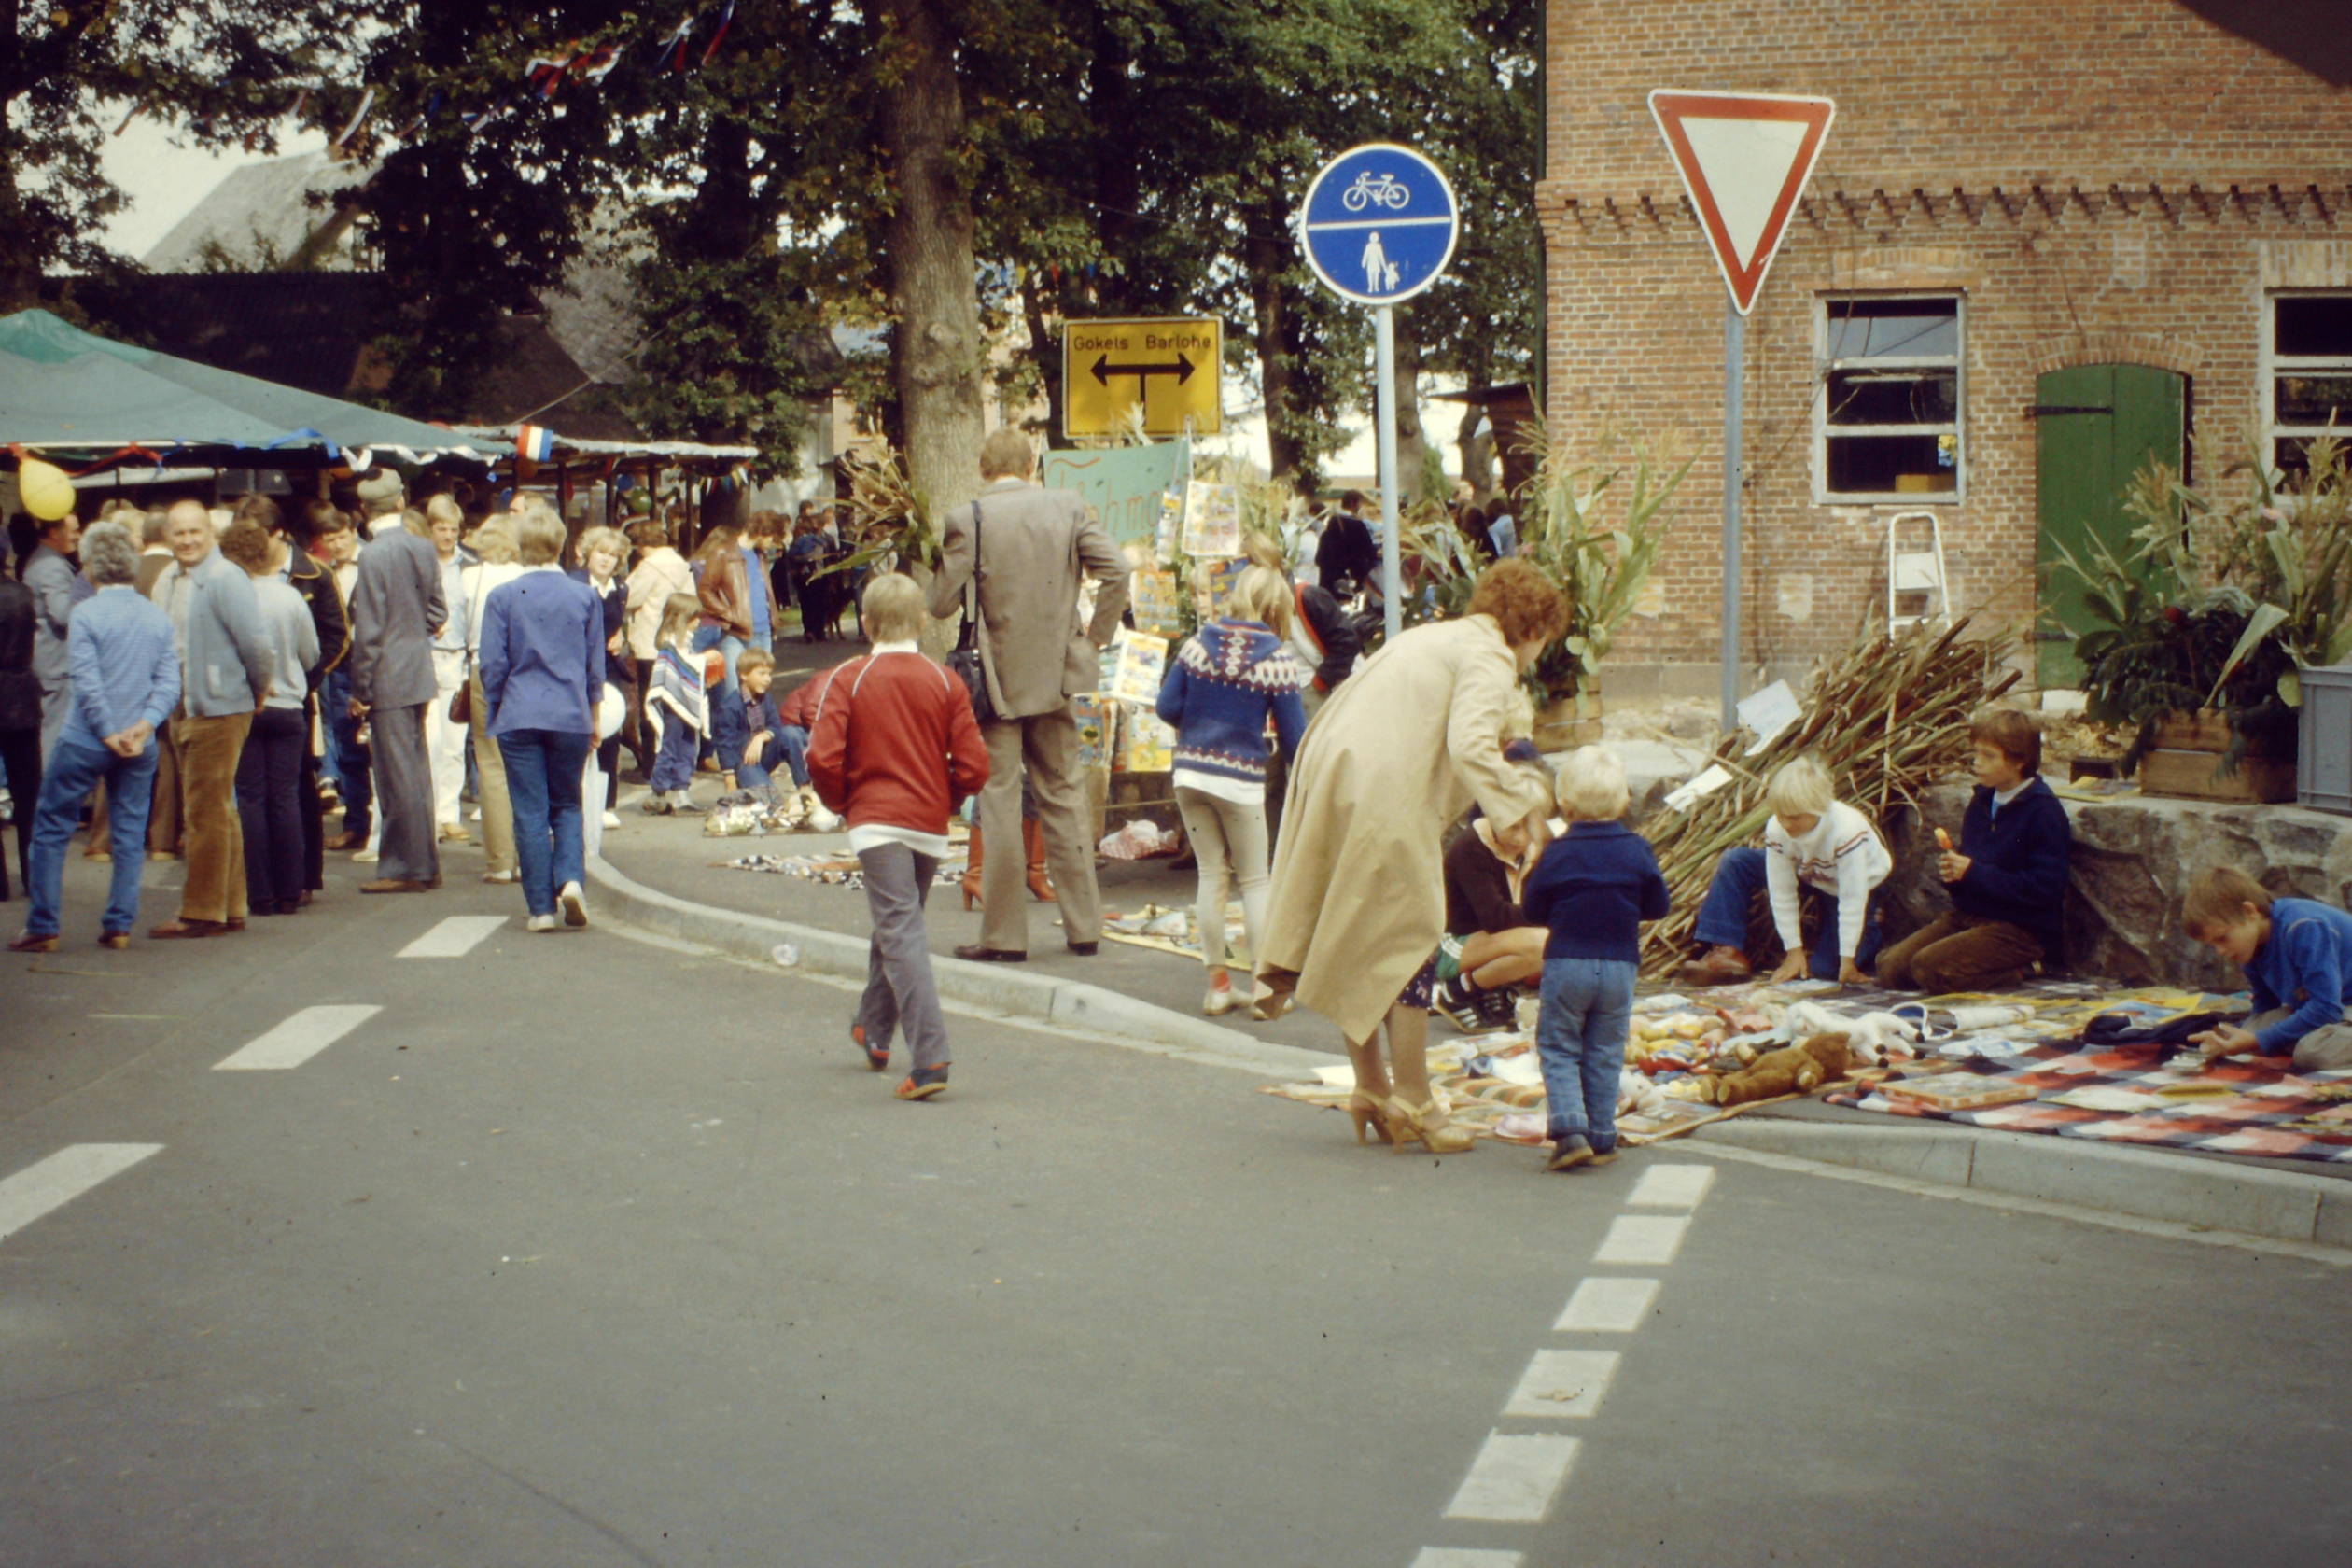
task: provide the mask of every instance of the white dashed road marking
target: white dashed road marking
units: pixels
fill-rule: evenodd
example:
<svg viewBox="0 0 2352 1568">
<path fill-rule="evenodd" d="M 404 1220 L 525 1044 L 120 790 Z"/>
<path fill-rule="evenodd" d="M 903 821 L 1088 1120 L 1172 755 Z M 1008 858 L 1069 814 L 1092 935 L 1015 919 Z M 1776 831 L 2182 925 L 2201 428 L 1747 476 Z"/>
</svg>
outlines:
<svg viewBox="0 0 2352 1568">
<path fill-rule="evenodd" d="M 456 958 L 465 956 L 493 932 L 509 923 L 506 916 L 453 916 L 443 919 L 396 955 L 404 959 Z"/>
<path fill-rule="evenodd" d="M 1662 1284 L 1658 1279 L 1594 1275 L 1581 1281 L 1554 1325 L 1555 1332 L 1632 1333 L 1639 1328 L 1654 1307 Z"/>
<path fill-rule="evenodd" d="M 298 1067 L 383 1010 L 374 1004 L 315 1005 L 301 1010 L 215 1065 L 215 1071 L 285 1070 Z"/>
<path fill-rule="evenodd" d="M 1508 1417 L 1538 1419 L 1581 1419 L 1595 1416 L 1620 1360 L 1617 1351 L 1538 1350 L 1502 1412 Z"/>
<path fill-rule="evenodd" d="M 147 1143 L 88 1143 L 72 1145 L 0 1182 L 0 1239 L 5 1239 L 94 1186 L 160 1151 L 163 1145 Z"/>
<path fill-rule="evenodd" d="M 1630 1207 L 1668 1209 L 1687 1211 L 1695 1208 L 1709 1189 L 1715 1174 L 1713 1167 L 1701 1165 L 1659 1165 L 1648 1168 L 1627 1200 Z"/>
<path fill-rule="evenodd" d="M 1594 1262 L 1606 1265 L 1659 1266 L 1671 1263 L 1676 1254 L 1689 1222 L 1687 1216 L 1624 1216 L 1614 1218 L 1607 1234 L 1594 1256 Z"/>
<path fill-rule="evenodd" d="M 1444 1516 L 1449 1519 L 1531 1523 L 1542 1521 L 1575 1460 L 1579 1441 L 1572 1437 L 1491 1433 Z"/>
<path fill-rule="evenodd" d="M 1411 1568 L 1521 1568 L 1523 1558 L 1519 1552 L 1504 1550 L 1423 1547 L 1412 1561 Z"/>
</svg>

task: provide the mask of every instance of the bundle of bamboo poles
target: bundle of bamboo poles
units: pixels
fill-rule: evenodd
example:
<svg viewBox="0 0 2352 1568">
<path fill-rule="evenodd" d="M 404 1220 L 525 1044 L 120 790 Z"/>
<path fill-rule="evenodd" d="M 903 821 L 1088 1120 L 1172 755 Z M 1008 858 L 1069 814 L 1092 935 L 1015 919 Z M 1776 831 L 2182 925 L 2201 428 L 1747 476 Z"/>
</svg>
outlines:
<svg viewBox="0 0 2352 1568">
<path fill-rule="evenodd" d="M 1673 914 L 1649 927 L 1643 948 L 1643 973 L 1653 978 L 1665 974 L 1691 953 L 1691 930 L 1715 865 L 1725 850 L 1759 842 L 1766 819 L 1765 781 L 1781 764 L 1810 751 L 1827 767 L 1842 799 L 1883 824 L 1898 803 L 1917 806 L 1919 791 L 1968 763 L 1970 719 L 1977 710 L 2009 692 L 2021 674 L 2003 666 L 2015 649 L 2015 634 L 2006 629 L 1985 638 L 1963 639 L 1970 620 L 1965 617 L 1940 634 L 1920 625 L 1894 635 L 1874 624 L 1853 647 L 1814 671 L 1802 699 L 1805 715 L 1753 757 L 1743 754 L 1750 738 L 1743 730 L 1719 740 L 1713 758 L 1733 779 L 1678 811 L 1662 809 L 1644 825 L 1673 898 Z"/>
</svg>

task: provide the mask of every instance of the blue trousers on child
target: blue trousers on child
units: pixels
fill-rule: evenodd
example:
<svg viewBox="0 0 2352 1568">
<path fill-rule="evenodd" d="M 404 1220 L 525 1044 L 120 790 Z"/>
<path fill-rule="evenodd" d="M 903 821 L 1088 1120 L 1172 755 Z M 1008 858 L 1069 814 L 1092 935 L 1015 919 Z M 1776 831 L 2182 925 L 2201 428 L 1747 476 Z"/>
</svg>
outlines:
<svg viewBox="0 0 2352 1568">
<path fill-rule="evenodd" d="M 1638 966 L 1629 960 L 1563 958 L 1544 960 L 1536 1043 L 1547 1102 L 1547 1137 L 1556 1144 L 1572 1136 L 1584 1135 L 1596 1154 L 1609 1154 L 1617 1144 L 1615 1113 L 1626 1050 Z"/>
<path fill-rule="evenodd" d="M 1750 911 L 1768 882 L 1768 855 L 1764 849 L 1748 847 L 1727 850 L 1720 859 L 1694 925 L 1693 935 L 1698 944 L 1744 948 L 1748 939 Z M 1820 900 L 1826 906 L 1809 954 L 1809 973 L 1814 979 L 1835 981 L 1840 973 L 1838 899 L 1807 887 L 1799 894 Z M 1868 970 L 1881 946 L 1876 893 L 1872 895 L 1866 916 L 1855 962 Z"/>
<path fill-rule="evenodd" d="M 688 789 L 692 781 L 699 754 L 700 735 L 675 714 L 649 707 L 649 712 L 657 714 L 661 740 L 650 778 L 651 789 L 657 794 Z"/>
<path fill-rule="evenodd" d="M 799 726 L 786 725 L 775 733 L 772 742 L 763 747 L 761 761 L 742 761 L 736 768 L 738 783 L 747 790 L 770 787 L 774 772 L 788 771 L 793 788 L 805 786 L 810 781 L 805 761 L 808 731 Z"/>
</svg>

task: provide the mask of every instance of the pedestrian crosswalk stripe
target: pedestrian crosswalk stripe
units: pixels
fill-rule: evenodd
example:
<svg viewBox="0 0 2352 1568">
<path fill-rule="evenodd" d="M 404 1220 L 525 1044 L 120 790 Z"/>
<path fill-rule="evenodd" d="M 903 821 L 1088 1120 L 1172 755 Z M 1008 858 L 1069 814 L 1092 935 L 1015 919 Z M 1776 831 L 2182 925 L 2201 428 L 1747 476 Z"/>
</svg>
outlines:
<svg viewBox="0 0 2352 1568">
<path fill-rule="evenodd" d="M 1619 1362 L 1618 1352 L 1566 1350 L 1538 1350 L 1503 1410 L 1505 1416 L 1534 1419 L 1583 1419 L 1596 1415 Z"/>
<path fill-rule="evenodd" d="M 163 1145 L 147 1143 L 87 1143 L 71 1145 L 0 1182 L 0 1239 L 3 1239 L 96 1185 L 160 1151 Z"/>
<path fill-rule="evenodd" d="M 1673 1262 L 1689 1222 L 1687 1216 L 1644 1216 L 1625 1215 L 1615 1218 L 1593 1261 L 1606 1265 L 1659 1266 Z"/>
<path fill-rule="evenodd" d="M 1631 1207 L 1689 1210 L 1695 1208 L 1710 1188 L 1715 1172 L 1710 1165 L 1655 1165 L 1646 1169 L 1627 1201 Z"/>
<path fill-rule="evenodd" d="M 1662 1284 L 1655 1278 L 1592 1276 L 1581 1281 L 1554 1325 L 1556 1332 L 1630 1333 L 1639 1329 L 1654 1307 Z"/>
<path fill-rule="evenodd" d="M 383 1010 L 376 1004 L 315 1005 L 301 1010 L 214 1066 L 217 1071 L 286 1070 L 298 1067 Z"/>
<path fill-rule="evenodd" d="M 1515 1551 L 1466 1548 L 1423 1547 L 1412 1561 L 1411 1568 L 1522 1568 L 1523 1555 Z"/>
<path fill-rule="evenodd" d="M 443 919 L 399 952 L 397 957 L 406 959 L 455 958 L 466 956 L 485 938 L 508 923 L 506 916 L 453 916 Z"/>
<path fill-rule="evenodd" d="M 1524 1435 L 1491 1432 L 1470 1470 L 1446 1511 L 1446 1518 L 1509 1522 L 1541 1522 L 1547 1515 L 1553 1499 L 1575 1460 L 1578 1439 L 1547 1435 Z"/>
</svg>

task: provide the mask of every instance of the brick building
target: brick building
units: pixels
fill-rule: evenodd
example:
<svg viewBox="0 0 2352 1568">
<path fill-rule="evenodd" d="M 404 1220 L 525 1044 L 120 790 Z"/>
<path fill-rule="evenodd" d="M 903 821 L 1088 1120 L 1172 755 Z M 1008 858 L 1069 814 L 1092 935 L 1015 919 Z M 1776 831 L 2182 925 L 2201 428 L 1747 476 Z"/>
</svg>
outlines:
<svg viewBox="0 0 2352 1568">
<path fill-rule="evenodd" d="M 1536 196 L 1547 249 L 1547 417 L 1582 449 L 1612 431 L 1696 455 L 1651 604 L 1617 641 L 1611 685 L 1712 692 L 1719 638 L 1723 287 L 1645 101 L 1655 87 L 1831 96 L 1838 119 L 1747 329 L 1743 662 L 1790 670 L 1850 638 L 1867 605 L 1884 603 L 1888 517 L 1922 510 L 1940 519 L 1954 605 L 2025 620 L 2051 540 L 2126 528 L 2114 494 L 2146 453 L 2188 462 L 2201 480 L 2255 441 L 2280 462 L 2333 411 L 2352 426 L 2352 94 L 2165 0 L 1755 0 L 1631 6 L 1553 0 L 1549 7 L 1546 160 Z M 2040 643 L 2045 682 L 2065 684 L 2071 665 L 2063 643 Z"/>
</svg>

